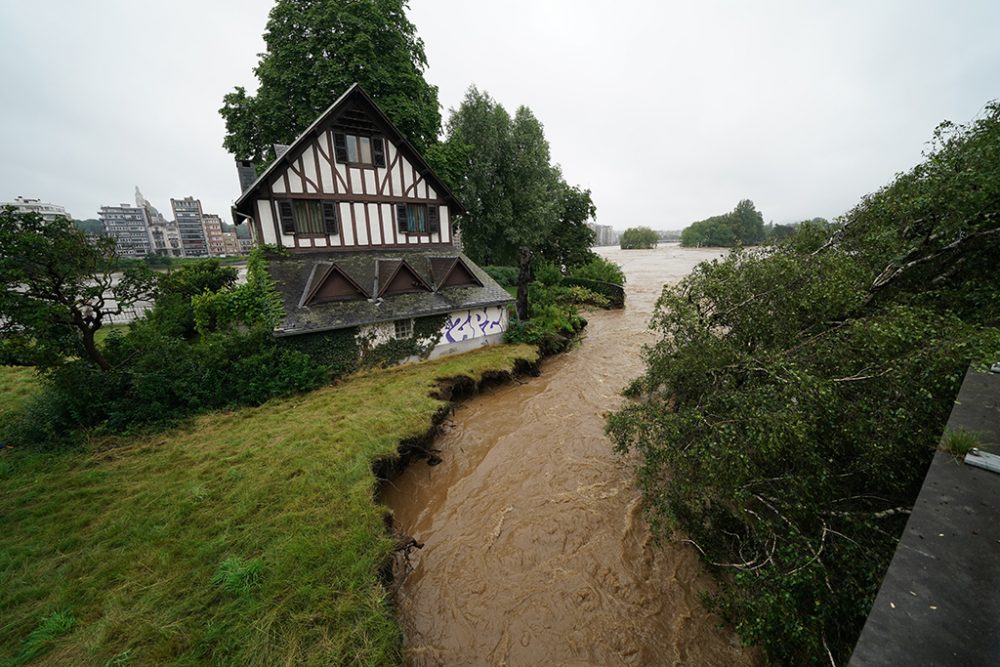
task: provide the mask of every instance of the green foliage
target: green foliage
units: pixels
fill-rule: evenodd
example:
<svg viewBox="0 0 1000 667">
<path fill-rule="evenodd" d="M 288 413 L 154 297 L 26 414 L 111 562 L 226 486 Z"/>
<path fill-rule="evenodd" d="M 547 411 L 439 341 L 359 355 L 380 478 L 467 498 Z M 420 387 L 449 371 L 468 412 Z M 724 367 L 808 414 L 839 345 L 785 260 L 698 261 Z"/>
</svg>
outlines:
<svg viewBox="0 0 1000 667">
<path fill-rule="evenodd" d="M 518 272 L 517 267 L 509 266 L 482 266 L 483 270 L 499 284 L 504 288 L 517 286 Z"/>
<path fill-rule="evenodd" d="M 622 234 L 620 240 L 620 247 L 623 249 L 650 249 L 655 248 L 658 242 L 659 238 L 657 233 L 648 227 L 636 227 L 627 229 Z"/>
<path fill-rule="evenodd" d="M 167 335 L 190 339 L 196 335 L 195 315 L 192 299 L 207 292 L 212 293 L 229 290 L 234 287 L 237 279 L 237 272 L 235 268 L 222 266 L 217 259 L 206 259 L 182 267 L 159 278 L 159 293 L 155 304 L 147 318 L 159 331 Z"/>
<path fill-rule="evenodd" d="M 567 185 L 558 169 L 553 165 L 542 125 L 527 107 L 519 107 L 513 117 L 486 93 L 471 86 L 458 109 L 453 111 L 447 125 L 447 139 L 438 151 L 446 157 L 434 158 L 432 163 L 450 173 L 449 181 L 469 211 L 460 220 L 465 252 L 480 265 L 518 266 L 520 247 L 527 247 L 556 264 L 571 266 L 590 260 L 593 235 L 585 223 L 597 213 L 589 191 Z"/>
<path fill-rule="evenodd" d="M 623 286 L 626 282 L 624 274 L 618 264 L 599 256 L 596 256 L 586 263 L 569 269 L 568 275 L 573 278 L 595 281 L 600 281 Z"/>
<path fill-rule="evenodd" d="M 255 94 L 250 96 L 242 86 L 226 95 L 220 112 L 226 124 L 225 148 L 239 159 L 249 159 L 261 164 L 269 161 L 272 143 L 289 144 L 352 83 L 359 82 L 419 151 L 436 142 L 441 122 L 436 89 L 422 77 L 427 64 L 423 43 L 406 14 L 406 0 L 358 0 L 346 3 L 323 0 L 277 0 L 271 11 L 264 36 L 266 49 L 254 71 L 259 83 Z"/>
<path fill-rule="evenodd" d="M 651 323 L 661 339 L 646 351 L 646 372 L 628 388 L 640 400 L 610 417 L 608 427 L 619 449 L 637 451 L 641 458 L 639 477 L 658 534 L 681 529 L 719 574 L 719 588 L 709 601 L 749 642 L 762 645 L 771 659 L 782 664 L 815 665 L 846 662 L 896 545 L 905 517 L 897 509 L 912 505 L 968 364 L 1000 357 L 1000 332 L 993 326 L 1000 314 L 1000 276 L 995 269 L 1000 250 L 1000 107 L 993 103 L 979 120 L 966 126 L 942 125 L 924 162 L 860 203 L 832 230 L 821 224 L 803 224 L 789 239 L 768 248 L 734 251 L 725 259 L 702 264 L 679 285 L 664 290 Z"/>
<path fill-rule="evenodd" d="M 319 364 L 327 368 L 331 379 L 342 377 L 358 369 L 360 357 L 360 349 L 357 338 L 359 331 L 357 327 L 279 338 L 279 344 L 307 354 L 315 364 Z"/>
<path fill-rule="evenodd" d="M 413 319 L 413 336 L 398 339 L 393 337 L 376 344 L 371 340 L 362 341 L 361 354 L 359 363 L 361 367 L 370 368 L 375 367 L 382 368 L 397 364 L 411 357 L 426 359 L 440 340 L 447 315 L 437 315 Z"/>
<path fill-rule="evenodd" d="M 104 235 L 105 231 L 103 222 L 98 219 L 87 219 L 83 220 L 73 220 L 74 224 L 82 231 L 87 234 L 98 236 Z"/>
<path fill-rule="evenodd" d="M 756 245 L 762 243 L 767 236 L 762 215 L 756 209 L 754 203 L 746 198 L 737 204 L 733 211 L 693 223 L 681 232 L 681 245 L 685 247 L 717 246 L 728 247 L 739 244 L 746 245 Z"/>
<path fill-rule="evenodd" d="M 245 329 L 260 328 L 271 331 L 283 317 L 284 311 L 280 294 L 274 286 L 267 272 L 266 255 L 268 248 L 260 246 L 252 250 L 247 263 L 247 278 L 244 284 L 213 292 L 209 291 L 194 295 L 191 300 L 195 318 L 195 327 L 203 336 L 216 331 L 227 331 L 239 328 Z"/>
<path fill-rule="evenodd" d="M 108 318 L 122 313 L 138 302 L 152 300 L 155 296 L 156 278 L 146 267 L 128 267 L 123 270 L 115 251 L 115 240 L 107 238 L 90 239 L 69 219 L 59 218 L 46 223 L 39 215 L 18 213 L 11 207 L 4 207 L 0 212 L 0 363 L 48 366 L 61 364 L 68 357 L 81 356 L 105 369 L 110 365 L 95 344 L 94 336 Z"/>
</svg>

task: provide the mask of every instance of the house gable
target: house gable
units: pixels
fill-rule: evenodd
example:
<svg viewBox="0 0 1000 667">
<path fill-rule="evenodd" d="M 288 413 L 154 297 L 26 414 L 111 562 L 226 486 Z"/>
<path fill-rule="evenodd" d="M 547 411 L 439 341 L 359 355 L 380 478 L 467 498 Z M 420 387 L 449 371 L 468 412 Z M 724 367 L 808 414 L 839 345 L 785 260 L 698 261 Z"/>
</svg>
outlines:
<svg viewBox="0 0 1000 667">
<path fill-rule="evenodd" d="M 299 303 L 300 307 L 317 303 L 363 299 L 367 299 L 369 295 L 360 285 L 343 270 L 334 263 L 316 263 L 313 268 L 312 275 L 306 286 Z"/>
<path fill-rule="evenodd" d="M 431 258 L 430 261 L 435 282 L 438 289 L 463 286 L 482 286 L 483 284 L 459 256 L 454 258 Z"/>
<path fill-rule="evenodd" d="M 355 84 L 329 108 L 286 149 L 276 147 L 277 158 L 239 197 L 234 207 L 234 218 L 252 220 L 256 242 L 277 244 L 299 252 L 350 250 L 380 247 L 403 249 L 411 246 L 452 245 L 451 217 L 465 210 L 447 187 L 362 89 Z M 294 215 L 286 214 L 290 207 L 282 204 L 302 200 L 319 200 L 334 208 L 339 224 L 335 232 L 328 233 L 314 225 L 307 206 L 296 205 Z M 429 216 L 432 209 L 436 225 L 433 229 L 408 230 L 398 222 L 399 204 L 427 207 Z"/>
<path fill-rule="evenodd" d="M 431 292 L 433 288 L 404 260 L 378 261 L 379 296 L 383 297 L 416 292 Z"/>
</svg>

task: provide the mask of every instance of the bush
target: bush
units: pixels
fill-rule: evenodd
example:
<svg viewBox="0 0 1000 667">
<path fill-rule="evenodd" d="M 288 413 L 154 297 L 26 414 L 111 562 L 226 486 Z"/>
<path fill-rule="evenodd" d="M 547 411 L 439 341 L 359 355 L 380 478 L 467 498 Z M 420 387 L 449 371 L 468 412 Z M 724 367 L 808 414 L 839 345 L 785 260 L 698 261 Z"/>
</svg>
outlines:
<svg viewBox="0 0 1000 667">
<path fill-rule="evenodd" d="M 596 257 L 587 263 L 573 268 L 569 272 L 569 277 L 611 283 L 624 286 L 626 279 L 619 265 L 602 257 Z"/>
<path fill-rule="evenodd" d="M 635 450 L 641 457 L 639 477 L 657 534 L 666 535 L 678 528 L 718 573 L 719 587 L 708 600 L 748 643 L 760 643 L 772 661 L 790 665 L 846 664 L 906 521 L 902 509 L 912 506 L 968 365 L 999 358 L 1000 332 L 994 327 L 1000 312 L 1000 276 L 995 269 L 1000 243 L 1000 105 L 991 104 L 982 118 L 967 126 L 942 125 L 924 162 L 860 203 L 832 234 L 823 224 L 805 224 L 783 243 L 764 249 L 736 250 L 723 259 L 700 265 L 680 285 L 664 290 L 651 322 L 661 339 L 645 351 L 646 373 L 629 387 L 629 395 L 642 399 L 611 416 L 608 427 L 620 451 Z"/>
<path fill-rule="evenodd" d="M 623 249 L 650 249 L 655 248 L 659 240 L 658 233 L 647 227 L 637 227 L 625 230 L 620 239 L 620 247 Z"/>
<path fill-rule="evenodd" d="M 500 285 L 505 288 L 512 287 L 516 287 L 518 278 L 518 268 L 507 266 L 482 266 L 483 270 Z"/>
</svg>

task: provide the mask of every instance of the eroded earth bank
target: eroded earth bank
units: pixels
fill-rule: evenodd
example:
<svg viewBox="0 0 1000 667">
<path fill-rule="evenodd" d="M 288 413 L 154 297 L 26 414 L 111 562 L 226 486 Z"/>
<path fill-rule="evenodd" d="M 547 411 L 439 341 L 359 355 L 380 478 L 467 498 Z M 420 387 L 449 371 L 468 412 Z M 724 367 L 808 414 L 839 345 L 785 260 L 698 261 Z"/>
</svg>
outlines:
<svg viewBox="0 0 1000 667">
<path fill-rule="evenodd" d="M 699 262 L 718 253 L 667 246 L 649 252 L 606 249 L 603 254 L 624 266 L 628 299 L 626 310 L 591 312 L 583 345 L 544 364 L 541 377 L 493 388 L 465 402 L 445 425 L 445 433 L 434 442 L 443 462 L 435 467 L 419 460 L 383 491 L 382 499 L 393 510 L 396 528 L 425 545 L 410 555 L 412 568 L 397 592 L 408 665 L 731 665 L 755 663 L 756 653 L 740 648 L 731 630 L 720 628 L 718 618 L 706 612 L 696 596 L 711 585 L 692 548 L 680 544 L 654 545 L 641 511 L 640 497 L 628 464 L 615 455 L 603 431 L 605 414 L 619 405 L 622 386 L 641 372 L 640 346 L 654 339 L 646 326 L 662 284 L 679 280 Z"/>
</svg>

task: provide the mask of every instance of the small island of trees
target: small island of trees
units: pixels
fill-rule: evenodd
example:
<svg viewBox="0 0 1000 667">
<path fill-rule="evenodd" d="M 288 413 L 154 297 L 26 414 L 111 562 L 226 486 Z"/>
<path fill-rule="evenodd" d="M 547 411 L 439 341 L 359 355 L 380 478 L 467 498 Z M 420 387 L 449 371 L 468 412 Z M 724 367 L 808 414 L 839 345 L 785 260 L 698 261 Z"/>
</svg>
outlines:
<svg viewBox="0 0 1000 667">
<path fill-rule="evenodd" d="M 650 249 L 655 248 L 659 239 L 658 233 L 647 227 L 633 227 L 625 230 L 622 234 L 620 240 L 620 247 L 623 249 Z"/>
</svg>

